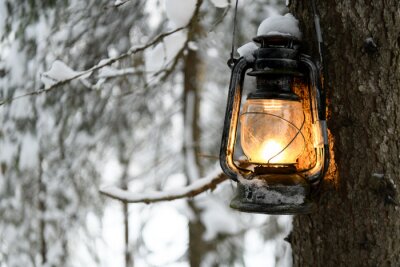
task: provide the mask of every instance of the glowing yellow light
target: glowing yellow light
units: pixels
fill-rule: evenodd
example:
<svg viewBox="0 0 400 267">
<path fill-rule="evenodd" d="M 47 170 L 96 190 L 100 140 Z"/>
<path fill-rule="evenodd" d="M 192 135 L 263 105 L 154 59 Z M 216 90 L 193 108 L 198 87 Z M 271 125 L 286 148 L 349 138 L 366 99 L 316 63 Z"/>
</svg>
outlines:
<svg viewBox="0 0 400 267">
<path fill-rule="evenodd" d="M 262 164 L 294 164 L 303 152 L 305 145 L 305 137 L 300 133 L 304 120 L 304 116 L 302 107 L 300 102 L 284 100 L 256 99 L 248 99 L 244 105 L 241 117 L 241 145 L 244 153 L 250 162 Z"/>
<path fill-rule="evenodd" d="M 284 153 L 283 148 L 284 150 L 284 146 L 282 144 L 275 140 L 268 140 L 263 143 L 259 151 L 258 156 L 256 160 L 257 162 L 261 162 L 276 163 L 285 162 Z"/>
</svg>

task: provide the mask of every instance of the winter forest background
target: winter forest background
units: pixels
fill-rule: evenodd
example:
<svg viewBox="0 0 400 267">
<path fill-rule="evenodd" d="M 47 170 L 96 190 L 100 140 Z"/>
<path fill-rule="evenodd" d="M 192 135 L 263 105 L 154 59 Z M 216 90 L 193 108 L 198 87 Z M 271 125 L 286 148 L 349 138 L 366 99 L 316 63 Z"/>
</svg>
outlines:
<svg viewBox="0 0 400 267">
<path fill-rule="evenodd" d="M 226 0 L 132 0 L 122 1 L 96 0 L 82 1 L 0 0 L 0 267 L 63 266 L 291 266 L 291 248 L 284 239 L 291 230 L 291 217 L 242 214 L 231 210 L 228 205 L 235 188 L 231 182 L 224 182 L 213 191 L 194 198 L 154 204 L 126 204 L 101 195 L 98 189 L 103 185 L 114 185 L 140 193 L 181 187 L 219 169 L 218 158 L 220 138 L 230 73 L 226 63 L 229 57 L 233 25 L 233 4 Z M 259 23 L 271 14 L 287 12 L 284 1 L 239 1 L 237 46 L 243 44 L 255 36 Z"/>
</svg>

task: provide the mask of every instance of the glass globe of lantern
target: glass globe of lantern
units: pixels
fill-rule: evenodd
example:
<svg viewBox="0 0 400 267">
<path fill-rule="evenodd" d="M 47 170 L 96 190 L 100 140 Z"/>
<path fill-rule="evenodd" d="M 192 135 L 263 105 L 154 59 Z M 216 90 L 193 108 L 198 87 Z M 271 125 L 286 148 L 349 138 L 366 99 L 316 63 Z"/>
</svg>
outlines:
<svg viewBox="0 0 400 267">
<path fill-rule="evenodd" d="M 241 144 L 244 153 L 247 157 L 249 162 L 257 164 L 280 165 L 284 165 L 295 164 L 298 158 L 304 151 L 306 144 L 305 139 L 301 131 L 305 118 L 301 101 L 292 100 L 270 99 L 248 99 L 243 106 L 243 111 L 240 116 L 241 132 L 240 136 Z"/>
</svg>

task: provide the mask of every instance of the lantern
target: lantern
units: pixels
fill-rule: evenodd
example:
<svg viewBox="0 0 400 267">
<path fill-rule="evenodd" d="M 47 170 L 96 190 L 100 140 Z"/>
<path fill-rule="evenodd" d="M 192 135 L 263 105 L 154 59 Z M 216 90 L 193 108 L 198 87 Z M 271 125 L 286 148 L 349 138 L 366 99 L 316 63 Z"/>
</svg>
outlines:
<svg viewBox="0 0 400 267">
<path fill-rule="evenodd" d="M 233 66 L 230 84 L 220 152 L 220 163 L 225 174 L 238 183 L 236 195 L 231 203 L 231 207 L 246 212 L 281 214 L 311 213 L 314 205 L 310 196 L 318 187 L 326 171 L 329 162 L 327 130 L 325 116 L 325 100 L 320 91 L 321 82 L 318 68 L 309 56 L 299 52 L 301 42 L 295 37 L 288 35 L 257 36 L 253 40 L 260 45 L 253 53 L 255 60 L 248 60 L 242 56 Z M 243 105 L 241 105 L 245 75 L 248 70 L 252 70 L 247 74 L 255 78 L 256 90 L 244 90 L 249 92 Z"/>
</svg>

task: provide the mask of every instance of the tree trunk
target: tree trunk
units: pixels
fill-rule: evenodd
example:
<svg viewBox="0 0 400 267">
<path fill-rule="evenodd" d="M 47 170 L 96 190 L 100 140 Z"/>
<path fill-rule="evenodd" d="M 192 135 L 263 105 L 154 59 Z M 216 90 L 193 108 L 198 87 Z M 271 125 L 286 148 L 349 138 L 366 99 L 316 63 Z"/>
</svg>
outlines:
<svg viewBox="0 0 400 267">
<path fill-rule="evenodd" d="M 199 59 L 196 52 L 190 49 L 184 61 L 184 109 L 185 131 L 185 143 L 183 152 L 185 157 L 185 173 L 189 182 L 200 178 L 201 174 L 201 169 L 199 157 L 200 153 L 199 148 L 200 137 L 199 120 L 199 106 L 200 102 L 199 91 Z M 195 201 L 188 200 L 188 204 L 195 216 L 189 223 L 189 262 L 191 267 L 199 267 L 207 252 L 207 244 L 203 240 L 205 228 L 200 219 L 201 210 L 196 207 Z"/>
<path fill-rule="evenodd" d="M 184 92 L 183 97 L 184 105 L 184 136 L 185 143 L 183 151 L 184 157 L 184 168 L 188 183 L 195 181 L 203 176 L 203 170 L 200 159 L 200 142 L 201 134 L 199 125 L 200 119 L 200 115 L 199 111 L 200 107 L 201 70 L 201 59 L 196 51 L 189 49 L 184 59 L 184 64 L 183 68 L 184 76 Z M 203 260 L 209 250 L 209 244 L 203 238 L 205 231 L 205 227 L 200 219 L 202 210 L 196 206 L 196 202 L 192 200 L 188 200 L 188 205 L 195 216 L 189 222 L 189 250 L 188 252 L 190 267 L 200 267 Z M 189 40 L 200 33 L 202 27 L 196 22 L 189 34 Z"/>
<path fill-rule="evenodd" d="M 42 155 L 39 155 L 39 172 L 38 176 L 39 190 L 38 206 L 39 216 L 39 234 L 40 246 L 41 264 L 44 265 L 47 263 L 47 249 L 46 228 L 46 221 L 45 217 L 46 209 L 46 195 L 47 191 L 45 183 L 43 180 L 43 172 L 42 165 L 41 165 L 43 160 Z"/>
<path fill-rule="evenodd" d="M 123 201 L 121 204 L 122 206 L 123 220 L 124 230 L 123 235 L 124 233 L 124 259 L 125 267 L 134 267 L 134 256 L 130 240 L 130 236 L 129 213 L 129 207 L 127 202 Z M 123 171 L 121 178 L 121 188 L 128 191 L 128 175 L 129 177 L 128 171 L 130 163 L 129 156 L 130 154 L 122 138 L 120 138 L 118 148 L 119 146 L 119 162 L 123 167 Z M 117 130 L 120 127 L 116 127 Z"/>
<path fill-rule="evenodd" d="M 326 65 L 329 76 L 329 91 L 328 124 L 331 134 L 330 141 L 332 145 L 333 159 L 320 197 L 317 201 L 318 207 L 316 212 L 308 216 L 297 216 L 294 221 L 292 244 L 295 266 L 400 266 L 400 211 L 398 207 L 398 189 L 396 185 L 400 184 L 400 102 L 400 63 L 399 59 L 400 49 L 400 4 L 399 0 L 375 1 L 316 1 L 321 17 L 321 25 L 326 48 Z M 303 22 L 304 41 L 311 47 L 315 44 L 314 29 L 309 1 L 295 0 L 292 9 L 299 20 Z"/>
<path fill-rule="evenodd" d="M 124 255 L 125 267 L 133 267 L 133 260 L 129 236 L 130 229 L 129 228 L 129 214 L 128 203 L 123 201 L 122 206 L 123 211 L 124 229 Z M 124 188 L 122 189 L 128 189 L 126 188 L 128 187 Z"/>
</svg>

